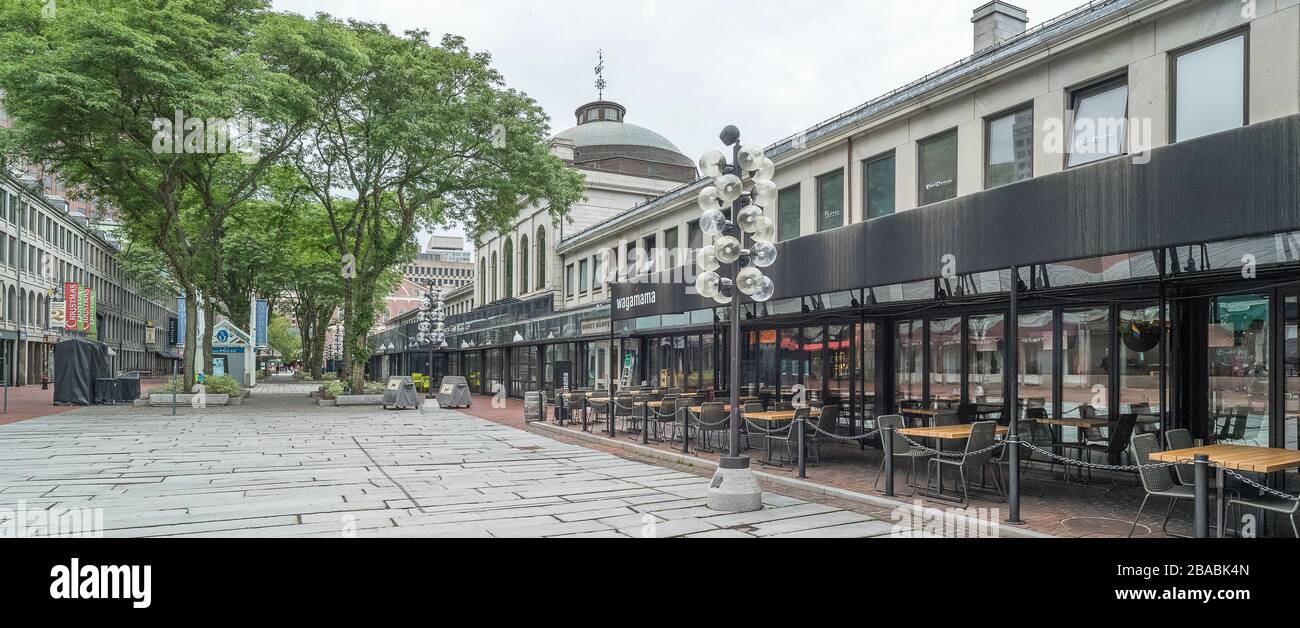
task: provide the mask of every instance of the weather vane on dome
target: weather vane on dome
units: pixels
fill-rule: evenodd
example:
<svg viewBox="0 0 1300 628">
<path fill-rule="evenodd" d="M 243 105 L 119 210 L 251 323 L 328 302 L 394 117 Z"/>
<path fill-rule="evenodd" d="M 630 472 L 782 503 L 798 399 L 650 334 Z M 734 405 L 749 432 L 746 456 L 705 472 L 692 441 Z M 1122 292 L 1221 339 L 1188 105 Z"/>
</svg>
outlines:
<svg viewBox="0 0 1300 628">
<path fill-rule="evenodd" d="M 603 101 L 603 90 L 606 88 L 607 84 L 603 76 L 604 65 L 603 56 L 603 49 L 598 51 L 598 64 L 595 68 L 595 73 L 597 78 L 595 85 L 598 90 L 599 99 Z"/>
</svg>

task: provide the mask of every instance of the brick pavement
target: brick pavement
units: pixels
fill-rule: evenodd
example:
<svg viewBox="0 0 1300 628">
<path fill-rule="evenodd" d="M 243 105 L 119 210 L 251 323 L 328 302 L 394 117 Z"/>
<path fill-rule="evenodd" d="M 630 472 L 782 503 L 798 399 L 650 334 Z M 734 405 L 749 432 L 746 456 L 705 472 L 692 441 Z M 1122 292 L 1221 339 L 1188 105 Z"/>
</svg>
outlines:
<svg viewBox="0 0 1300 628">
<path fill-rule="evenodd" d="M 1115 488 L 1108 479 L 1097 476 L 1092 486 L 1067 485 L 1061 482 L 1061 466 L 1051 471 L 1034 469 L 1025 475 L 1022 500 L 1022 514 L 1028 530 L 1061 537 L 1082 538 L 1111 538 L 1127 536 L 1143 496 L 1134 476 L 1119 476 Z M 874 486 L 883 456 L 878 449 L 861 450 L 857 445 L 833 444 L 822 447 L 822 464 L 807 467 L 808 481 L 823 485 L 869 495 L 881 496 Z M 509 400 L 504 408 L 492 408 L 490 397 L 476 398 L 473 408 L 463 412 L 507 425 L 523 428 L 523 406 L 520 400 Z M 1145 513 L 1134 537 L 1163 537 L 1160 526 L 1167 503 L 1158 502 Z M 1171 523 L 1171 531 L 1180 534 L 1191 533 L 1191 507 L 1183 503 L 1177 509 Z M 755 470 L 790 478 L 798 478 L 796 469 L 755 464 Z M 1002 519 L 1006 514 L 1006 504 L 972 497 L 972 508 L 1001 509 Z M 693 446 L 690 455 L 716 463 L 719 454 L 698 451 Z M 899 468 L 897 478 L 900 495 L 908 490 L 904 483 L 905 468 Z M 649 445 L 664 451 L 681 449 L 679 442 L 672 445 L 662 443 Z M 887 509 L 867 507 L 862 511 L 885 517 Z M 945 501 L 928 500 L 927 505 L 939 508 L 951 507 Z M 639 442 L 636 437 L 620 433 L 617 438 L 624 442 Z M 910 503 L 915 498 L 901 497 L 899 503 Z M 605 435 L 604 423 L 593 431 Z M 578 432 L 581 426 L 567 425 L 566 429 Z M 756 463 L 763 453 L 751 451 Z M 619 451 L 611 447 L 603 447 L 609 451 Z"/>
<path fill-rule="evenodd" d="M 16 387 L 11 387 L 0 391 L 0 393 L 8 392 L 7 412 L 0 414 L 0 425 L 77 410 L 77 406 L 53 406 L 53 383 L 48 390 L 42 390 L 39 384 Z M 149 387 L 164 384 L 166 380 L 162 379 L 142 380 L 142 391 Z"/>
</svg>

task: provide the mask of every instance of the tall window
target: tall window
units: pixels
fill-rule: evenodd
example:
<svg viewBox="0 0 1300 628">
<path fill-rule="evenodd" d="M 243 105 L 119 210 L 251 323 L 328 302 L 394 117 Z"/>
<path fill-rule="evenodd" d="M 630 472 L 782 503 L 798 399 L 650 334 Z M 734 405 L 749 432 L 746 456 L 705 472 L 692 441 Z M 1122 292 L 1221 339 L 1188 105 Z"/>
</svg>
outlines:
<svg viewBox="0 0 1300 628">
<path fill-rule="evenodd" d="M 588 275 L 589 261 L 585 258 L 579 261 L 578 282 L 578 293 L 581 295 L 587 293 L 589 285 Z"/>
<path fill-rule="evenodd" d="M 1128 92 L 1125 76 L 1074 92 L 1071 99 L 1074 118 L 1067 167 L 1072 167 L 1123 154 L 1126 150 L 1125 139 L 1127 126 Z"/>
<path fill-rule="evenodd" d="M 778 230 L 778 240 L 783 241 L 799 237 L 801 220 L 801 185 L 796 185 L 779 191 L 777 212 Z"/>
<path fill-rule="evenodd" d="M 1001 313 L 968 317 L 968 397 L 973 403 L 988 404 L 999 404 L 1004 402 L 1005 368 L 1005 344 L 1004 317 Z"/>
<path fill-rule="evenodd" d="M 676 277 L 669 279 L 674 282 L 680 275 L 678 269 L 681 264 L 682 256 L 678 250 L 679 244 L 679 233 L 678 228 L 674 227 L 666 230 L 664 234 L 664 247 L 666 251 L 666 268 L 671 270 Z"/>
<path fill-rule="evenodd" d="M 528 235 L 521 235 L 520 246 L 520 293 L 525 294 L 530 290 L 529 275 L 529 258 L 530 252 Z"/>
<path fill-rule="evenodd" d="M 538 255 L 536 256 L 537 264 L 536 280 L 537 282 L 536 287 L 539 291 L 546 287 L 546 264 L 549 257 L 546 240 L 546 233 L 544 227 L 539 227 L 536 236 Z"/>
<path fill-rule="evenodd" d="M 565 269 L 565 291 L 567 298 L 571 299 L 576 297 L 574 277 L 574 264 L 568 264 Z"/>
<path fill-rule="evenodd" d="M 989 189 L 1031 178 L 1033 173 L 1033 155 L 1034 133 L 1032 108 L 1027 107 L 1016 112 L 989 120 L 987 124 L 987 149 L 985 169 L 986 182 L 985 187 Z"/>
<path fill-rule="evenodd" d="M 607 254 L 604 250 L 596 254 L 593 258 L 593 291 L 602 291 L 604 282 L 604 259 Z"/>
<path fill-rule="evenodd" d="M 844 225 L 844 180 L 843 169 L 817 178 L 818 232 L 840 227 Z"/>
<path fill-rule="evenodd" d="M 505 242 L 503 255 L 504 259 L 503 295 L 505 299 L 513 297 L 514 274 L 514 248 L 512 240 L 507 238 Z"/>
<path fill-rule="evenodd" d="M 865 213 L 868 219 L 872 219 L 894 214 L 896 205 L 896 165 L 894 152 L 864 161 L 863 170 Z"/>
<path fill-rule="evenodd" d="M 924 322 L 919 319 L 897 322 L 895 332 L 894 356 L 896 399 L 900 401 L 919 401 L 923 399 L 923 378 Z"/>
<path fill-rule="evenodd" d="M 498 254 L 494 251 L 491 256 L 490 272 L 491 274 L 491 301 L 494 302 L 498 300 Z"/>
<path fill-rule="evenodd" d="M 957 165 L 958 135 L 955 129 L 941 135 L 919 142 L 919 197 L 921 206 L 935 203 L 955 198 L 957 194 Z"/>
<path fill-rule="evenodd" d="M 1183 141 L 1243 126 L 1247 118 L 1246 75 L 1247 59 L 1245 34 L 1237 34 L 1224 39 L 1214 40 L 1177 54 L 1175 58 L 1175 84 L 1174 107 L 1171 117 L 1176 141 Z"/>
<path fill-rule="evenodd" d="M 481 282 L 480 291 L 481 295 L 480 299 L 481 303 L 486 304 L 488 301 L 488 294 L 487 289 L 488 285 L 487 276 L 487 258 L 483 257 L 480 261 L 479 274 L 479 281 Z"/>
<path fill-rule="evenodd" d="M 1209 406 L 1216 440 L 1221 444 L 1269 446 L 1270 388 L 1270 372 L 1274 365 L 1270 316 L 1271 303 L 1268 295 L 1247 294 L 1212 298 L 1210 304 L 1210 321 L 1207 335 L 1208 345 Z"/>
</svg>

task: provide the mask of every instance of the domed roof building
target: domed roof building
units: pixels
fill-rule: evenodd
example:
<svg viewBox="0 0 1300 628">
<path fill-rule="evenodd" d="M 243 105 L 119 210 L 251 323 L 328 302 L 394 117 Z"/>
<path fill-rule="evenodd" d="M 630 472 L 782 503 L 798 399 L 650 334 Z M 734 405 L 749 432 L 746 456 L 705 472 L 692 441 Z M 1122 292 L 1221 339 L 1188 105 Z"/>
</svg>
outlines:
<svg viewBox="0 0 1300 628">
<path fill-rule="evenodd" d="M 694 162 L 683 154 L 672 142 L 656 132 L 625 121 L 627 109 L 613 101 L 599 100 L 584 105 L 576 110 L 577 126 L 560 133 L 555 138 L 558 143 L 572 143 L 573 157 L 567 161 L 576 168 L 686 183 L 696 179 L 697 172 Z"/>
</svg>

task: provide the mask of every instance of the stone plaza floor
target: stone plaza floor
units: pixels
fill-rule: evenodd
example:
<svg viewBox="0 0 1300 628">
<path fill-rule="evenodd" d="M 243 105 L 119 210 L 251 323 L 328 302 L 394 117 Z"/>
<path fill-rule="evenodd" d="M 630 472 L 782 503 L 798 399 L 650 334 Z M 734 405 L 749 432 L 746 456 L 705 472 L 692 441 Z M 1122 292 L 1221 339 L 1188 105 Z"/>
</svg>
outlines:
<svg viewBox="0 0 1300 628">
<path fill-rule="evenodd" d="M 766 492 L 762 512 L 723 515 L 705 508 L 706 477 L 633 460 L 453 411 L 386 411 L 375 408 L 320 408 L 307 396 L 315 387 L 277 378 L 258 387 L 244 406 L 202 409 L 133 407 L 128 405 L 91 407 L 0 426 L 0 521 L 42 510 L 50 512 L 101 509 L 104 537 L 665 537 L 872 537 L 907 533 L 889 520 L 824 503 Z"/>
</svg>

